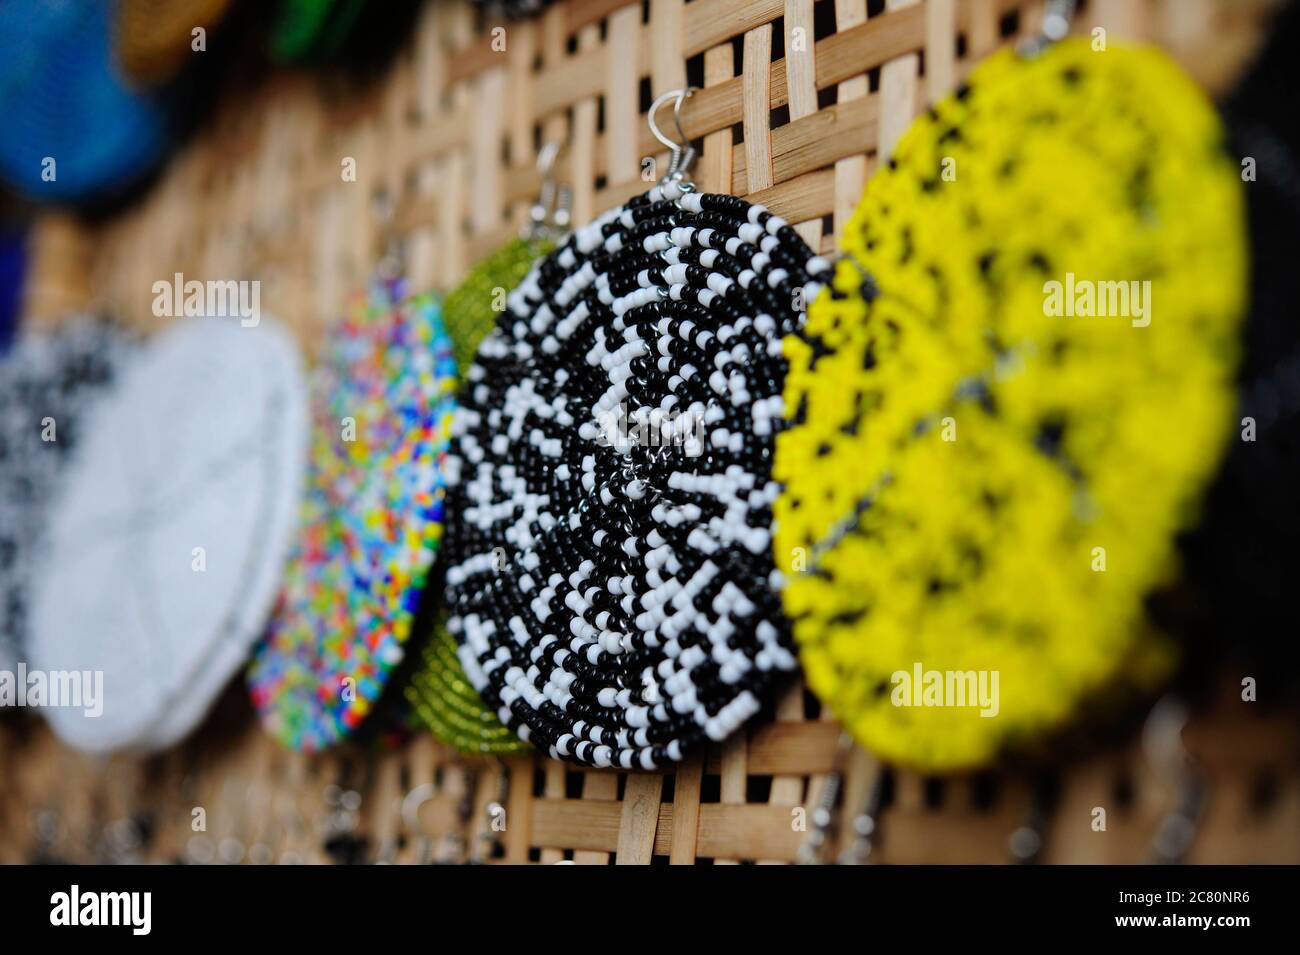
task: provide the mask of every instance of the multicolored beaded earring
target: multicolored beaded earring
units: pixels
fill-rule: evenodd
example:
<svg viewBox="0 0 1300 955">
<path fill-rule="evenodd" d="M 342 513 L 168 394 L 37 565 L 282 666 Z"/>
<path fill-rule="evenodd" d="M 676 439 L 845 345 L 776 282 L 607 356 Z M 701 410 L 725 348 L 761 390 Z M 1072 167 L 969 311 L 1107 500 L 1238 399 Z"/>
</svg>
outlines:
<svg viewBox="0 0 1300 955">
<path fill-rule="evenodd" d="M 674 761 L 702 739 L 723 740 L 759 711 L 781 676 L 797 666 L 771 577 L 770 509 L 779 488 L 769 474 L 774 436 L 782 425 L 780 338 L 802 325 L 804 303 L 830 269 L 782 219 L 737 197 L 696 193 L 684 174 L 694 151 L 664 137 L 653 120 L 660 106 L 689 96 L 683 89 L 659 98 L 649 112 L 652 130 L 674 152 L 668 174 L 657 186 L 581 228 L 531 271 L 507 299 L 507 311 L 480 347 L 463 395 L 450 462 L 447 598 L 465 672 L 490 708 L 522 738 L 553 756 L 586 765 L 652 769 Z"/>
<path fill-rule="evenodd" d="M 318 751 L 353 733 L 373 709 L 394 667 L 402 660 L 419 599 L 444 532 L 443 465 L 455 403 L 456 367 L 437 301 L 429 296 L 409 297 L 399 262 L 387 257 L 365 293 L 353 297 L 348 316 L 330 330 L 324 355 L 311 378 L 313 428 L 308 485 L 299 538 L 289 559 L 281 605 L 249 671 L 250 692 L 268 731 L 288 747 Z"/>
<path fill-rule="evenodd" d="M 557 185 L 551 174 L 559 151 L 559 143 L 548 143 L 541 152 L 537 165 L 543 181 L 540 196 L 530 211 L 529 222 L 522 234 L 497 250 L 472 269 L 463 282 L 446 297 L 443 313 L 461 373 L 467 372 L 483 339 L 493 330 L 505 305 L 505 293 L 518 285 L 536 262 L 554 248 L 556 237 L 567 232 L 569 221 L 569 189 Z M 506 755 L 526 750 L 528 746 L 498 720 L 484 704 L 465 675 L 456 653 L 457 644 L 447 627 L 447 612 L 439 607 L 431 639 L 423 651 L 421 663 L 404 692 L 416 718 L 441 741 L 465 753 Z"/>
<path fill-rule="evenodd" d="M 885 758 L 934 772 L 972 767 L 1063 724 L 1109 694 L 1148 689 L 1169 670 L 1175 654 L 1145 618 L 1144 599 L 1176 571 L 1175 536 L 1188 526 L 1228 437 L 1246 263 L 1241 185 L 1213 108 L 1189 79 L 1159 50 L 1113 45 L 1101 52 L 1082 38 L 997 53 L 976 69 L 967 85 L 919 118 L 871 182 L 843 238 L 844 253 L 830 288 L 811 306 L 807 328 L 785 341 L 790 370 L 784 394 L 793 425 L 777 438 L 775 475 L 787 488 L 776 505 L 776 557 L 809 684 L 862 744 Z"/>
</svg>

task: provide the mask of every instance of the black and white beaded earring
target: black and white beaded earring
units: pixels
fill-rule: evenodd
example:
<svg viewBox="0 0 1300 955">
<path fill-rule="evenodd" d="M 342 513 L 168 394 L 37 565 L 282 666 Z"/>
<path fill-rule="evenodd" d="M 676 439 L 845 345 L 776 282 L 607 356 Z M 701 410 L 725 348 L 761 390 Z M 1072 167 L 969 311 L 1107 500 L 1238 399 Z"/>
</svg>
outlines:
<svg viewBox="0 0 1300 955">
<path fill-rule="evenodd" d="M 49 334 L 24 334 L 0 364 L 0 671 L 14 671 L 19 661 L 26 661 L 31 609 L 37 583 L 35 568 L 48 541 L 49 517 L 74 450 L 87 439 L 85 420 L 95 405 L 111 394 L 136 348 L 134 340 L 116 325 L 84 316 L 61 324 Z"/>
<path fill-rule="evenodd" d="M 651 769 L 676 761 L 701 739 L 723 740 L 758 712 L 783 675 L 797 668 L 790 633 L 772 583 L 771 506 L 779 490 L 771 476 L 773 440 L 783 421 L 781 339 L 803 322 L 803 310 L 831 269 L 784 220 L 736 196 L 697 193 L 685 176 L 694 150 L 661 134 L 656 112 L 673 99 L 676 119 L 690 89 L 660 96 L 648 115 L 653 133 L 673 152 L 667 176 L 652 189 L 578 229 L 512 292 L 500 321 L 478 350 L 457 416 L 448 505 L 447 596 L 462 663 L 471 681 L 505 724 L 543 751 L 579 764 Z"/>
</svg>

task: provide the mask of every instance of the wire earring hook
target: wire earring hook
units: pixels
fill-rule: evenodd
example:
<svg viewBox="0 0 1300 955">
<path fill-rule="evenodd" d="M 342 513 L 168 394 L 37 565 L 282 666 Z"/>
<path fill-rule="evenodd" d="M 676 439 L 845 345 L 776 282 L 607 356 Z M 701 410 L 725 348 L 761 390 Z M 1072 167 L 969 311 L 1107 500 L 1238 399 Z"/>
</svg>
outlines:
<svg viewBox="0 0 1300 955">
<path fill-rule="evenodd" d="M 683 182 L 696 157 L 696 151 L 687 138 L 681 123 L 681 110 L 683 102 L 695 93 L 696 87 L 687 87 L 669 91 L 661 95 L 652 103 L 647 116 L 648 124 L 653 135 L 659 142 L 670 150 L 670 160 L 666 175 L 660 180 L 661 184 L 670 181 Z M 657 122 L 657 113 L 670 99 L 674 101 L 673 117 L 679 139 L 675 140 L 669 138 L 662 131 Z"/>
<path fill-rule="evenodd" d="M 546 143 L 538 153 L 537 168 L 542 180 L 538 198 L 529 211 L 529 221 L 524 231 L 524 238 L 533 239 L 544 237 L 554 230 L 565 231 L 569 220 L 569 209 L 571 191 L 567 186 L 558 184 L 553 173 L 559 155 L 564 145 L 560 140 L 553 140 Z"/>
<path fill-rule="evenodd" d="M 1069 32 L 1077 4 L 1077 0 L 1048 0 L 1039 33 L 1020 44 L 1019 51 L 1022 56 L 1035 57 L 1054 43 L 1064 38 Z"/>
<path fill-rule="evenodd" d="M 387 187 L 383 187 L 373 196 L 372 203 L 374 214 L 379 223 L 381 235 L 382 255 L 377 270 L 384 278 L 395 281 L 403 275 L 405 268 L 404 248 L 396 225 L 396 201 Z"/>
<path fill-rule="evenodd" d="M 422 829 L 419 818 L 420 809 L 438 795 L 437 787 L 433 783 L 427 782 L 416 786 L 405 795 L 400 804 L 400 814 L 402 822 L 408 832 L 419 837 L 420 846 L 419 863 L 423 865 L 429 863 L 432 853 L 432 840 Z"/>
<path fill-rule="evenodd" d="M 1188 706 L 1172 693 L 1159 700 L 1152 709 L 1142 730 L 1142 742 L 1146 757 L 1157 773 L 1174 792 L 1174 804 L 1166 813 L 1158 825 L 1152 848 L 1152 861 L 1162 864 L 1176 864 L 1184 861 L 1196 838 L 1207 799 L 1207 788 L 1204 778 L 1184 742 L 1183 735 L 1189 716 Z"/>
</svg>

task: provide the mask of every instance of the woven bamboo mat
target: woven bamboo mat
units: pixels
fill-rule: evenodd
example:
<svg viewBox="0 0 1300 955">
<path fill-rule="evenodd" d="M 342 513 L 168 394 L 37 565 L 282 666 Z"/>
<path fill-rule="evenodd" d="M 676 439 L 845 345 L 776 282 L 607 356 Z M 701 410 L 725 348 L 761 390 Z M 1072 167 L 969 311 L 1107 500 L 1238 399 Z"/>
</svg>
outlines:
<svg viewBox="0 0 1300 955">
<path fill-rule="evenodd" d="M 465 2 L 430 3 L 401 58 L 382 82 L 358 91 L 297 74 L 232 91 L 143 202 L 99 227 L 48 214 L 36 228 L 27 311 L 37 319 L 79 307 L 103 308 L 147 328 L 154 282 L 174 275 L 261 280 L 262 302 L 313 347 L 348 289 L 361 283 L 392 236 L 400 239 L 414 284 L 449 290 L 478 258 L 517 232 L 540 185 L 535 155 L 548 142 L 564 143 L 556 171 L 572 187 L 575 222 L 646 189 L 666 162 L 644 120 L 654 95 L 690 83 L 701 88 L 682 112 L 687 134 L 704 142 L 695 180 L 706 190 L 743 195 L 791 221 L 812 246 L 829 252 L 874 168 L 924 104 L 952 89 L 990 50 L 1037 31 L 1043 5 L 1033 0 L 591 0 L 555 4 L 538 21 L 481 23 Z M 1185 735 L 1195 775 L 1154 763 L 1136 740 L 1050 770 L 937 780 L 886 770 L 861 751 L 840 751 L 840 731 L 796 685 L 777 705 L 774 719 L 661 775 L 578 770 L 537 757 L 498 763 L 462 760 L 426 737 L 385 752 L 349 750 L 313 760 L 283 752 L 261 734 L 236 688 L 197 737 L 159 759 L 93 762 L 70 753 L 34 724 L 0 726 L 0 862 L 34 857 L 210 861 L 485 860 L 598 863 L 793 862 L 831 771 L 844 771 L 842 827 L 874 797 L 879 804 L 873 862 L 1010 861 L 1014 851 L 1047 862 L 1145 861 L 1191 791 L 1199 796 L 1189 861 L 1300 861 L 1300 780 L 1295 713 L 1246 718 L 1233 699 L 1194 715 Z M 1075 30 L 1159 42 L 1213 93 L 1226 89 L 1261 38 L 1272 0 L 1090 0 L 1076 18 Z M 1106 809 L 1106 830 L 1095 830 L 1098 808 Z"/>
</svg>

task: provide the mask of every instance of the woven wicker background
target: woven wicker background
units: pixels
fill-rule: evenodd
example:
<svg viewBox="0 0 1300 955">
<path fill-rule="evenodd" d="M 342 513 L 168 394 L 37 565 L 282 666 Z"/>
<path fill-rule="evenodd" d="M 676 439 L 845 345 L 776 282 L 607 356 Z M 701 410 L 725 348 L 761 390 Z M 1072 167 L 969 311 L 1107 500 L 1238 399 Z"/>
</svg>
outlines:
<svg viewBox="0 0 1300 955">
<path fill-rule="evenodd" d="M 98 227 L 50 213 L 37 225 L 27 311 L 38 322 L 75 308 L 100 307 L 141 326 L 151 325 L 152 283 L 172 277 L 261 279 L 263 308 L 291 324 L 309 348 L 391 239 L 399 238 L 415 285 L 449 290 L 475 260 L 518 231 L 541 184 L 534 158 L 545 142 L 563 142 L 558 178 L 572 184 L 575 222 L 647 188 L 643 158 L 664 164 L 643 115 L 654 95 L 690 83 L 702 87 L 682 112 L 686 132 L 704 143 L 695 178 L 703 189 L 744 195 L 792 221 L 812 246 L 830 251 L 867 178 L 918 110 L 953 87 L 990 50 L 1037 30 L 1042 3 L 1029 0 L 573 0 L 528 23 L 480 22 L 465 2 L 430 2 L 405 52 L 382 82 L 354 91 L 304 75 L 279 75 L 254 87 L 232 90 L 143 201 Z M 874 862 L 1007 861 L 1032 831 L 1043 861 L 1144 861 L 1191 792 L 1203 793 L 1189 861 L 1300 861 L 1300 736 L 1295 712 L 1257 716 L 1233 694 L 1237 676 L 1227 675 L 1223 702 L 1193 716 L 1185 736 L 1196 775 L 1150 760 L 1137 739 L 1051 770 L 937 780 L 883 770 L 863 752 L 839 750 L 839 730 L 796 685 L 776 707 L 775 721 L 698 755 L 668 775 L 580 771 L 537 757 L 498 763 L 459 759 L 427 737 L 390 749 L 351 750 L 312 760 L 282 751 L 260 733 L 237 686 L 195 739 L 155 759 L 94 761 L 70 753 L 34 722 L 0 724 L 0 859 L 252 861 L 457 860 L 616 862 L 794 861 L 803 837 L 798 821 L 820 801 L 828 772 L 844 770 L 845 823 L 874 793 L 881 798 Z M 1261 38 L 1272 0 L 1090 0 L 1074 29 L 1160 42 L 1212 93 L 1228 87 Z M 1093 832 L 1094 807 L 1107 809 L 1107 831 Z M 347 160 L 355 160 L 356 182 L 343 181 Z"/>
</svg>

